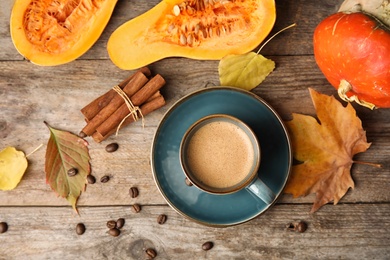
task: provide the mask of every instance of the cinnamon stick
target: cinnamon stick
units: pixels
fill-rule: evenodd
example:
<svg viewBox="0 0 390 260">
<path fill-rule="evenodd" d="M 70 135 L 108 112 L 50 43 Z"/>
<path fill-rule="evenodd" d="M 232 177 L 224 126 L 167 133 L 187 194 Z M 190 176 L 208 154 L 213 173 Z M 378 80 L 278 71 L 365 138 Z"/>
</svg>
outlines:
<svg viewBox="0 0 390 260">
<path fill-rule="evenodd" d="M 148 98 L 145 102 L 145 103 L 150 101 L 160 96 L 161 96 L 161 95 L 160 91 L 155 92 L 150 98 Z"/>
<path fill-rule="evenodd" d="M 137 92 L 130 98 L 131 101 L 134 106 L 139 106 L 141 105 L 152 96 L 165 84 L 165 80 L 163 79 L 161 75 L 158 74 L 150 80 Z M 113 113 L 103 122 L 95 130 L 100 133 L 102 136 L 106 136 L 112 129 L 116 129 L 124 118 L 131 112 L 125 102 Z"/>
<path fill-rule="evenodd" d="M 163 96 L 159 93 L 160 94 L 157 94 L 155 98 L 147 102 L 140 106 L 140 109 L 143 116 L 145 116 L 150 113 L 160 108 L 165 105 L 165 100 Z M 116 127 L 112 128 L 111 129 L 107 134 L 103 135 L 101 132 L 97 131 L 92 135 L 92 137 L 95 141 L 100 143 L 100 142 L 104 140 L 116 131 Z M 134 117 L 130 116 L 123 122 L 122 126 L 124 126 L 134 122 Z"/>
<path fill-rule="evenodd" d="M 95 116 L 106 106 L 107 106 L 115 95 L 117 95 L 116 91 L 112 89 L 109 90 L 109 91 L 97 98 L 87 105 L 81 109 L 81 111 L 85 118 L 87 122 L 91 120 Z M 119 82 L 118 86 L 123 89 L 127 84 L 134 76 L 137 72 L 142 72 L 146 77 L 150 77 L 151 76 L 151 72 L 149 68 L 147 67 L 143 67 L 139 69 L 135 72 L 135 73 L 131 75 L 120 83 Z"/>
<path fill-rule="evenodd" d="M 130 98 L 132 102 L 135 106 L 141 105 L 143 103 L 153 95 L 158 90 L 164 85 L 165 85 L 165 81 L 163 77 L 159 74 L 157 74 L 151 79 L 137 92 L 132 96 Z"/>
<path fill-rule="evenodd" d="M 110 102 L 95 115 L 87 124 L 82 130 L 83 133 L 88 136 L 92 135 L 95 131 L 97 127 L 101 124 L 115 112 L 125 101 L 121 96 L 117 94 L 112 98 Z M 134 95 L 138 90 L 148 82 L 148 79 L 142 72 L 138 71 L 134 75 L 126 85 L 123 89 L 123 91 L 126 95 L 130 97 Z"/>
</svg>

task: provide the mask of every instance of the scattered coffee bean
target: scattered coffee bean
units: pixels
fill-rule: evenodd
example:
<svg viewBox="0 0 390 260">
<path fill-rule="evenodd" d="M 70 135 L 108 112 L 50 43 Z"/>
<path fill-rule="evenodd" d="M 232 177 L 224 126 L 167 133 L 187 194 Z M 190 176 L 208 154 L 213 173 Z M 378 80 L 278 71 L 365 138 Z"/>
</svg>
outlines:
<svg viewBox="0 0 390 260">
<path fill-rule="evenodd" d="M 114 220 L 108 220 L 106 224 L 109 229 L 116 228 L 117 226 L 117 222 Z"/>
<path fill-rule="evenodd" d="M 88 136 L 82 131 L 80 131 L 79 136 L 79 137 L 84 138 Z"/>
<path fill-rule="evenodd" d="M 185 182 L 187 186 L 192 186 L 193 185 L 191 181 L 187 178 L 185 178 Z"/>
<path fill-rule="evenodd" d="M 108 175 L 106 175 L 104 176 L 99 180 L 103 183 L 107 183 L 109 181 L 110 177 Z"/>
<path fill-rule="evenodd" d="M 146 255 L 148 258 L 149 259 L 153 259 L 157 256 L 157 252 L 153 249 L 151 248 L 149 248 L 145 250 Z"/>
<path fill-rule="evenodd" d="M 112 236 L 116 237 L 120 235 L 120 230 L 117 228 L 112 228 L 109 230 L 109 234 Z"/>
<path fill-rule="evenodd" d="M 307 224 L 305 222 L 301 221 L 300 221 L 297 226 L 297 231 L 301 233 L 305 232 L 307 228 Z"/>
<path fill-rule="evenodd" d="M 300 221 L 298 222 L 290 223 L 287 225 L 287 229 L 291 231 L 296 231 L 302 233 L 306 231 L 307 227 L 307 223 L 304 222 L 304 221 Z"/>
<path fill-rule="evenodd" d="M 90 184 L 94 184 L 96 182 L 96 178 L 92 175 L 91 174 L 87 175 L 87 182 Z"/>
<path fill-rule="evenodd" d="M 129 189 L 129 193 L 131 197 L 132 198 L 136 198 L 139 194 L 138 188 L 134 187 L 132 187 Z"/>
<path fill-rule="evenodd" d="M 157 219 L 157 223 L 160 224 L 160 225 L 165 223 L 167 219 L 167 216 L 164 214 L 160 214 Z"/>
<path fill-rule="evenodd" d="M 71 168 L 67 171 L 67 175 L 70 177 L 72 177 L 78 174 L 78 169 L 74 168 Z"/>
<path fill-rule="evenodd" d="M 203 242 L 202 249 L 205 251 L 207 251 L 213 248 L 214 245 L 213 242 L 209 241 L 204 243 Z"/>
<path fill-rule="evenodd" d="M 0 234 L 3 233 L 7 232 L 8 228 L 8 224 L 5 222 L 0 222 Z"/>
<path fill-rule="evenodd" d="M 85 233 L 86 228 L 84 224 L 82 223 L 78 223 L 76 227 L 76 233 L 79 235 L 81 235 Z"/>
<path fill-rule="evenodd" d="M 116 143 L 111 143 L 109 144 L 105 147 L 105 150 L 110 153 L 115 152 L 119 147 L 120 146 Z"/>
<path fill-rule="evenodd" d="M 124 226 L 125 222 L 125 219 L 123 218 L 119 218 L 116 222 L 116 226 L 119 230 L 120 229 Z"/>
<path fill-rule="evenodd" d="M 132 211 L 136 213 L 139 213 L 141 210 L 141 206 L 138 204 L 133 204 L 132 207 Z"/>
</svg>

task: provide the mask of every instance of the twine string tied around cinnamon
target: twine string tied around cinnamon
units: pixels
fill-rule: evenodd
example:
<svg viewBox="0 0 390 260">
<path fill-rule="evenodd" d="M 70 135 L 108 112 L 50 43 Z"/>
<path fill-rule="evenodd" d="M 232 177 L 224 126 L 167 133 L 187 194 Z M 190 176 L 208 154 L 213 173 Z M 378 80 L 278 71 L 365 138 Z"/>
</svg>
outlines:
<svg viewBox="0 0 390 260">
<path fill-rule="evenodd" d="M 126 94 L 119 86 L 120 85 L 117 85 L 112 88 L 116 91 L 116 92 L 118 95 L 122 97 L 126 105 L 129 110 L 129 114 L 124 117 L 118 126 L 116 131 L 116 135 L 118 135 L 119 130 L 121 126 L 128 117 L 131 116 L 133 117 L 134 121 L 138 121 L 140 116 L 142 120 L 142 125 L 144 128 L 144 117 L 140 108 L 138 107 L 140 106 L 134 106 L 134 105 L 131 100 Z"/>
</svg>

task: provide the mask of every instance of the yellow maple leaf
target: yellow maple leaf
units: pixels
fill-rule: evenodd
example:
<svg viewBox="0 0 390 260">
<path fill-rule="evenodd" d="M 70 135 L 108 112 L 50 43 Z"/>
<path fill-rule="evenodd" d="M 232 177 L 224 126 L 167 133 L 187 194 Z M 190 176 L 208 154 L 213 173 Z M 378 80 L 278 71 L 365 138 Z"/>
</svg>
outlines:
<svg viewBox="0 0 390 260">
<path fill-rule="evenodd" d="M 336 205 L 349 189 L 355 187 L 350 172 L 354 155 L 366 151 L 369 147 L 371 143 L 367 143 L 366 135 L 361 122 L 351 104 L 349 104 L 345 107 L 332 96 L 321 94 L 312 89 L 309 89 L 312 100 L 315 107 L 318 120 L 313 117 L 299 114 L 293 114 L 293 120 L 285 122 L 290 132 L 293 150 L 293 156 L 300 163 L 292 167 L 291 175 L 284 192 L 291 194 L 295 197 L 304 196 L 315 193 L 316 197 L 311 212 L 314 212 L 327 203 L 333 201 Z"/>
</svg>

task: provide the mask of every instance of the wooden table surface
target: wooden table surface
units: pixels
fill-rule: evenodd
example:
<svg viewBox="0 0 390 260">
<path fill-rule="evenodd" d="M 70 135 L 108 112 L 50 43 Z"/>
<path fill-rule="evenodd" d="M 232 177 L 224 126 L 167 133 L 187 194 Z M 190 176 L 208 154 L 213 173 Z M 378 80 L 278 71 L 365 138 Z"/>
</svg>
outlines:
<svg viewBox="0 0 390 260">
<path fill-rule="evenodd" d="M 219 85 L 218 61 L 200 61 L 177 58 L 164 59 L 148 66 L 155 73 L 159 73 L 168 81 L 162 91 L 167 102 L 164 107 L 147 116 L 145 128 L 138 122 L 122 129 L 117 137 L 113 136 L 99 144 L 88 138 L 93 175 L 98 178 L 107 174 L 111 176 L 110 182 L 89 185 L 78 201 L 80 215 L 76 215 L 65 199 L 57 197 L 46 183 L 44 168 L 46 145 L 49 133 L 44 121 L 56 128 L 78 134 L 85 123 L 79 109 L 133 73 L 118 68 L 110 61 L 106 49 L 108 37 L 119 25 L 153 7 L 160 0 L 138 1 L 119 0 L 108 25 L 95 45 L 83 56 L 71 63 L 55 67 L 42 67 L 34 65 L 23 59 L 14 48 L 9 34 L 9 19 L 13 1 L 3 0 L 0 7 L 0 149 L 10 145 L 28 153 L 41 144 L 45 145 L 28 158 L 29 166 L 19 186 L 11 191 L 0 191 L 0 221 L 8 222 L 9 230 L 0 235 L 0 259 L 145 259 L 144 249 L 150 247 L 156 250 L 159 259 L 390 259 L 390 110 L 383 109 L 373 111 L 354 105 L 367 133 L 368 140 L 372 145 L 367 152 L 357 155 L 355 159 L 383 164 L 381 169 L 358 164 L 352 167 L 352 176 L 355 182 L 355 189 L 349 190 L 337 205 L 327 204 L 314 214 L 309 213 L 315 195 L 295 199 L 284 193 L 272 208 L 264 214 L 242 225 L 224 228 L 212 228 L 195 223 L 178 214 L 167 204 L 154 183 L 149 158 L 153 135 L 164 114 L 177 100 L 189 93 L 208 86 Z M 311 0 L 277 0 L 277 19 L 271 34 L 295 22 L 297 26 L 276 37 L 263 49 L 262 54 L 276 62 L 276 69 L 254 92 L 271 104 L 284 120 L 291 120 L 291 113 L 315 114 L 308 91 L 309 87 L 328 95 L 336 94 L 318 68 L 313 58 L 312 37 L 315 26 L 324 18 L 337 10 L 342 0 L 315 1 Z M 119 237 L 107 235 L 106 221 L 125 217 L 126 223 Z M 308 224 L 307 232 L 302 233 L 287 231 L 286 224 L 301 220 Z M 116 153 L 107 153 L 104 146 L 115 141 L 121 146 Z M 75 226 L 82 221 L 87 229 L 84 235 L 76 235 Z M 164 212 L 169 218 L 164 225 L 157 224 L 156 217 Z M 137 198 L 131 198 L 128 191 L 131 186 L 137 186 L 140 193 Z M 200 246 L 207 241 L 214 241 L 214 248 L 204 252 Z M 130 208 L 135 202 L 143 206 L 140 214 L 133 213 Z"/>
</svg>

